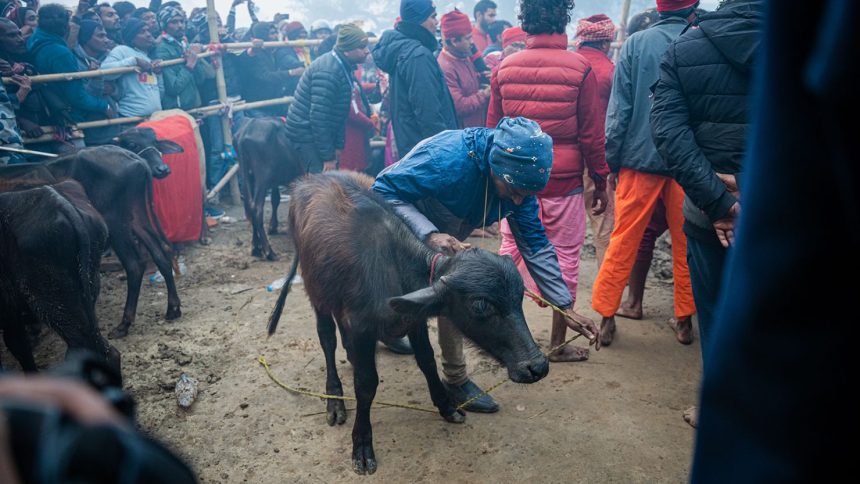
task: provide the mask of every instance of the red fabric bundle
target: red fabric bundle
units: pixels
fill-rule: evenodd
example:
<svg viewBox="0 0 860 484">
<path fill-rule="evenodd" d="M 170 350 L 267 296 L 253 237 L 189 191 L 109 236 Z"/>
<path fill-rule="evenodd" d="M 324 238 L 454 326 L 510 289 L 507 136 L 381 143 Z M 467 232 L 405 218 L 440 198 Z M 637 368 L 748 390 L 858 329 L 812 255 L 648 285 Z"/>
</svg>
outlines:
<svg viewBox="0 0 860 484">
<path fill-rule="evenodd" d="M 167 237 L 170 242 L 183 242 L 196 240 L 200 237 L 203 220 L 203 196 L 201 180 L 200 159 L 194 129 L 189 120 L 181 116 L 172 116 L 161 120 L 142 123 L 139 127 L 148 127 L 154 130 L 157 138 L 173 141 L 180 145 L 185 150 L 181 153 L 163 155 L 163 160 L 171 168 L 171 174 L 162 180 L 153 180 L 153 192 L 155 211 Z"/>
</svg>

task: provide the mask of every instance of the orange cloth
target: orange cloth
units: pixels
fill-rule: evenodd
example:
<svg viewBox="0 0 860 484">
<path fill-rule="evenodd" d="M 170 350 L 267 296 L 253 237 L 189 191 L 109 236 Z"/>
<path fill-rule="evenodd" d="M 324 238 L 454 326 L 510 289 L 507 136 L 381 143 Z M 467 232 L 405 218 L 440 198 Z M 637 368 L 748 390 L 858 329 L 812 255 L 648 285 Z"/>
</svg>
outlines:
<svg viewBox="0 0 860 484">
<path fill-rule="evenodd" d="M 201 234 L 203 219 L 203 196 L 200 163 L 194 128 L 189 120 L 182 116 L 171 116 L 164 119 L 142 123 L 138 127 L 148 127 L 154 130 L 157 138 L 174 141 L 185 150 L 181 153 L 163 155 L 163 161 L 171 168 L 171 174 L 161 180 L 153 180 L 153 195 L 155 210 L 167 238 L 171 242 L 183 242 L 197 240 Z"/>
<path fill-rule="evenodd" d="M 618 309 L 633 266 L 635 262 L 639 246 L 658 200 L 663 199 L 672 242 L 675 317 L 680 318 L 694 315 L 695 309 L 689 271 L 686 259 L 686 237 L 683 231 L 684 216 L 682 212 L 684 193 L 679 184 L 670 178 L 622 168 L 619 174 L 615 204 L 615 225 L 603 263 L 600 268 L 592 293 L 592 308 L 604 317 L 613 316 Z"/>
</svg>

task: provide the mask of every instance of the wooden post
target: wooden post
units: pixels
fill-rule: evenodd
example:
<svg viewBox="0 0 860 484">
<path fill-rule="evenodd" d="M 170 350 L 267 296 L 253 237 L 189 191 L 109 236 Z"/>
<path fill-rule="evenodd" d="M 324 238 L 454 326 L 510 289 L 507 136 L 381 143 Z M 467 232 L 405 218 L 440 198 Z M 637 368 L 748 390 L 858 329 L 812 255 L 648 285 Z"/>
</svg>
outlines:
<svg viewBox="0 0 860 484">
<path fill-rule="evenodd" d="M 631 4 L 631 0 L 624 0 L 622 10 L 622 14 L 619 35 L 618 33 L 617 40 L 617 48 L 614 53 L 613 57 L 616 61 L 620 50 L 621 46 L 626 38 L 627 26 L 629 19 L 629 13 Z"/>
<path fill-rule="evenodd" d="M 220 40 L 218 32 L 217 19 L 217 13 L 214 0 L 207 0 L 207 7 L 208 23 L 210 43 L 216 43 Z M 226 105 L 228 101 L 227 96 L 223 65 L 224 60 L 222 57 L 217 64 L 216 69 L 216 83 L 219 101 L 221 105 Z M 221 122 L 223 134 L 224 145 L 232 151 L 233 141 L 231 126 L 231 120 L 225 115 L 221 115 Z M 230 178 L 230 192 L 233 204 L 239 204 L 241 201 L 238 183 L 235 178 Z"/>
</svg>

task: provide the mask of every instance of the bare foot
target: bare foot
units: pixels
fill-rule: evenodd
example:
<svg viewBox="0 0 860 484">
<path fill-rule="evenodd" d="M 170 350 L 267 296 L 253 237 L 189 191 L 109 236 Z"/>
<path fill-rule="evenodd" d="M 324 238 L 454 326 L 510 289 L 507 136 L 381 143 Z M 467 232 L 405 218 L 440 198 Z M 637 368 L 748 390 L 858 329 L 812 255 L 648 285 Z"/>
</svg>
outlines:
<svg viewBox="0 0 860 484">
<path fill-rule="evenodd" d="M 678 342 L 685 345 L 690 345 L 693 341 L 693 333 L 691 316 L 678 320 L 672 317 L 668 322 L 668 323 L 675 333 L 676 338 Z"/>
<path fill-rule="evenodd" d="M 622 304 L 622 306 L 617 310 L 616 315 L 627 319 L 637 320 L 641 320 L 643 317 L 643 310 L 641 305 L 637 306 L 632 305 Z"/>
<path fill-rule="evenodd" d="M 698 410 L 696 406 L 693 406 L 684 411 L 683 416 L 684 420 L 695 429 L 697 427 L 698 415 Z"/>
<path fill-rule="evenodd" d="M 602 318 L 600 330 L 600 341 L 602 346 L 609 346 L 613 341 L 614 336 L 616 329 L 616 325 L 614 316 L 606 318 L 607 317 Z"/>
<path fill-rule="evenodd" d="M 560 348 L 548 356 L 548 359 L 552 362 L 574 362 L 587 360 L 589 357 L 589 349 L 571 345 L 567 345 L 561 348 Z"/>
</svg>

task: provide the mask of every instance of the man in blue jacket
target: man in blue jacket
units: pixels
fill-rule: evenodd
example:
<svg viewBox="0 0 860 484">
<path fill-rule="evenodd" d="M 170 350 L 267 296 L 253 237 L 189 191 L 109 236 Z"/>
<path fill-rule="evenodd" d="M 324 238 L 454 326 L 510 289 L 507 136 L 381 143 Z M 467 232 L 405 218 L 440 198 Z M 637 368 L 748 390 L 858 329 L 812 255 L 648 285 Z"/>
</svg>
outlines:
<svg viewBox="0 0 860 484">
<path fill-rule="evenodd" d="M 567 323 L 574 330 L 588 337 L 591 343 L 598 344 L 599 334 L 595 324 L 575 318 L 570 293 L 563 279 L 554 248 L 547 238 L 538 215 L 538 204 L 535 194 L 543 189 L 549 179 L 552 162 L 552 141 L 535 122 L 527 119 L 504 117 L 495 129 L 475 128 L 445 131 L 420 143 L 404 158 L 381 173 L 372 188 L 384 197 L 404 219 L 416 235 L 434 250 L 450 254 L 465 249 L 460 241 L 468 236 L 473 229 L 499 221 L 500 217 L 506 218 L 529 271 L 544 298 L 565 311 L 569 317 Z M 440 317 L 438 321 L 443 370 L 447 391 L 458 404 L 480 394 L 481 390 L 468 378 L 462 348 L 462 337 L 448 320 Z M 484 395 L 465 408 L 470 411 L 491 413 L 498 410 L 498 404 L 488 395 Z"/>
<path fill-rule="evenodd" d="M 62 5 L 50 4 L 40 8 L 38 14 L 38 26 L 27 42 L 27 47 L 37 71 L 42 74 L 79 72 L 77 59 L 67 45 L 65 40 L 69 27 L 69 13 Z M 106 99 L 91 95 L 86 91 L 83 81 L 78 79 L 69 81 L 53 83 L 51 86 L 65 103 L 71 107 L 71 119 L 77 122 L 84 121 L 86 117 L 85 113 L 99 113 L 111 118 L 115 116 Z"/>
</svg>

